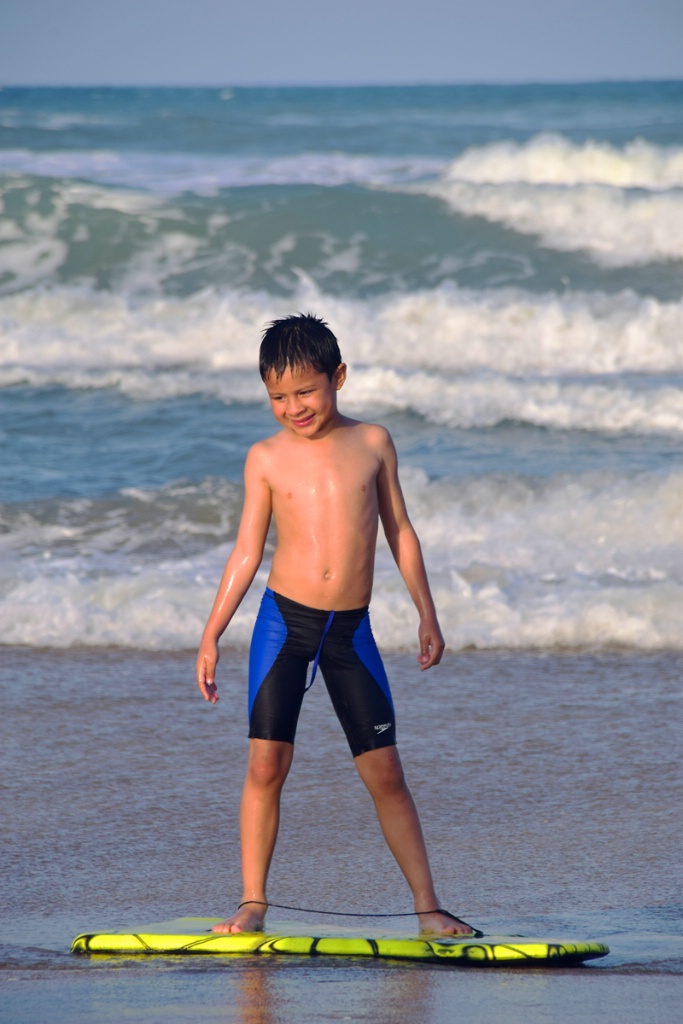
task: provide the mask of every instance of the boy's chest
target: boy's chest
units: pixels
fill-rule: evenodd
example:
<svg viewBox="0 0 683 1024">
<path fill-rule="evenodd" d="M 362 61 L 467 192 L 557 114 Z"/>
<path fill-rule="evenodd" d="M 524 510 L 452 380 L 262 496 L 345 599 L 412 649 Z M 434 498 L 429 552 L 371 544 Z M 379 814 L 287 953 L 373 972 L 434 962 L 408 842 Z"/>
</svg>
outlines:
<svg viewBox="0 0 683 1024">
<path fill-rule="evenodd" d="M 379 461 L 374 453 L 362 449 L 339 452 L 313 452 L 304 450 L 293 457 L 283 460 L 271 467 L 269 482 L 274 499 L 297 500 L 341 501 L 348 497 L 363 496 L 375 499 Z"/>
</svg>

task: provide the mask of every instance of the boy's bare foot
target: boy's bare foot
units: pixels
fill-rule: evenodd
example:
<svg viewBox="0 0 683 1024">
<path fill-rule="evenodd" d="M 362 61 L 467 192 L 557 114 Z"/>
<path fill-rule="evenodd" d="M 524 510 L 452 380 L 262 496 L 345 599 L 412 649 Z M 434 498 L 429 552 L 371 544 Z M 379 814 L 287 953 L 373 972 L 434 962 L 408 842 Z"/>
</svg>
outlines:
<svg viewBox="0 0 683 1024">
<path fill-rule="evenodd" d="M 245 902 L 239 906 L 236 912 L 228 918 L 212 927 L 212 932 L 219 933 L 225 933 L 258 932 L 263 931 L 267 907 L 265 903 L 251 902 Z"/>
<path fill-rule="evenodd" d="M 438 908 L 427 913 L 418 914 L 421 933 L 443 936 L 473 936 L 480 937 L 482 933 L 457 917 L 442 909 Z"/>
</svg>

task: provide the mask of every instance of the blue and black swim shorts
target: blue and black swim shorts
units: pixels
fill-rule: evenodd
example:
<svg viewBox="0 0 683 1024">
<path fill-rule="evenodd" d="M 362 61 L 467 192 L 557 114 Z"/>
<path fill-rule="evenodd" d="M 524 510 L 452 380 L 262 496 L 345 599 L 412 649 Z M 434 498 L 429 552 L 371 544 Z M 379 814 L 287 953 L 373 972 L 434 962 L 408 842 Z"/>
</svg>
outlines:
<svg viewBox="0 0 683 1024">
<path fill-rule="evenodd" d="M 309 664 L 313 662 L 312 681 L 319 666 L 338 718 L 344 730 L 353 756 L 397 743 L 393 703 L 384 667 L 371 630 L 368 608 L 332 612 L 308 607 L 267 589 L 262 600 L 251 643 L 249 669 L 249 737 L 294 743 L 299 715 L 305 691 Z"/>
</svg>

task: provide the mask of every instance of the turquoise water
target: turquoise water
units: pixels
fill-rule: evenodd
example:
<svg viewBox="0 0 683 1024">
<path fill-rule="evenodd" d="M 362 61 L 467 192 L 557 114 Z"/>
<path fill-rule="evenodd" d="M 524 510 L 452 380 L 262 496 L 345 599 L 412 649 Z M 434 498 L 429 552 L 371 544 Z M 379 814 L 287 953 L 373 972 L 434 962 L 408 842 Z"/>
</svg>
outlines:
<svg viewBox="0 0 683 1024">
<path fill-rule="evenodd" d="M 423 543 L 450 648 L 620 646 L 653 649 L 682 647 L 683 501 L 683 84 L 672 82 L 559 86 L 308 89 L 3 89 L 0 93 L 0 511 L 4 563 L 0 583 L 0 631 L 5 642 L 55 647 L 105 643 L 144 649 L 193 648 L 236 529 L 245 449 L 273 428 L 255 366 L 259 333 L 270 318 L 303 308 L 328 318 L 350 367 L 343 411 L 386 423 L 397 438 L 407 499 Z M 375 628 L 385 649 L 402 649 L 411 608 L 381 543 L 375 597 Z M 246 645 L 258 595 L 254 591 L 231 630 L 233 643 Z"/>
</svg>

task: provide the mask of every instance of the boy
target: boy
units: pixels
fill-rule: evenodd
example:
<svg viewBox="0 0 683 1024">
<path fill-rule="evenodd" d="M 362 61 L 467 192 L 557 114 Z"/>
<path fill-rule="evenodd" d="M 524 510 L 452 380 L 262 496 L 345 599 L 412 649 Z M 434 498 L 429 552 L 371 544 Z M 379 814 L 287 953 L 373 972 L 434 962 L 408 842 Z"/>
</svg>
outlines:
<svg viewBox="0 0 683 1024">
<path fill-rule="evenodd" d="M 250 749 L 240 815 L 244 892 L 238 911 L 212 929 L 218 932 L 259 931 L 265 926 L 266 880 L 277 836 L 281 791 L 292 761 L 295 732 L 310 661 L 320 667 L 362 780 L 372 796 L 383 834 L 410 887 L 422 931 L 438 934 L 472 934 L 475 929 L 439 908 L 417 812 L 403 775 L 396 746 L 393 704 L 384 669 L 371 632 L 368 617 L 378 524 L 381 520 L 391 551 L 419 614 L 420 665 L 423 671 L 439 663 L 444 646 L 417 537 L 409 520 L 398 479 L 396 451 L 386 429 L 344 417 L 337 409 L 337 396 L 347 374 L 334 336 L 324 322 L 309 314 L 275 320 L 264 333 L 260 351 L 260 369 L 280 431 L 250 448 L 245 465 L 245 501 L 236 543 L 229 557 L 202 640 L 197 661 L 197 682 L 203 697 L 214 705 L 219 700 L 215 680 L 219 640 L 248 589 L 261 562 L 271 515 L 277 525 L 277 543 L 250 650 Z"/>
</svg>

